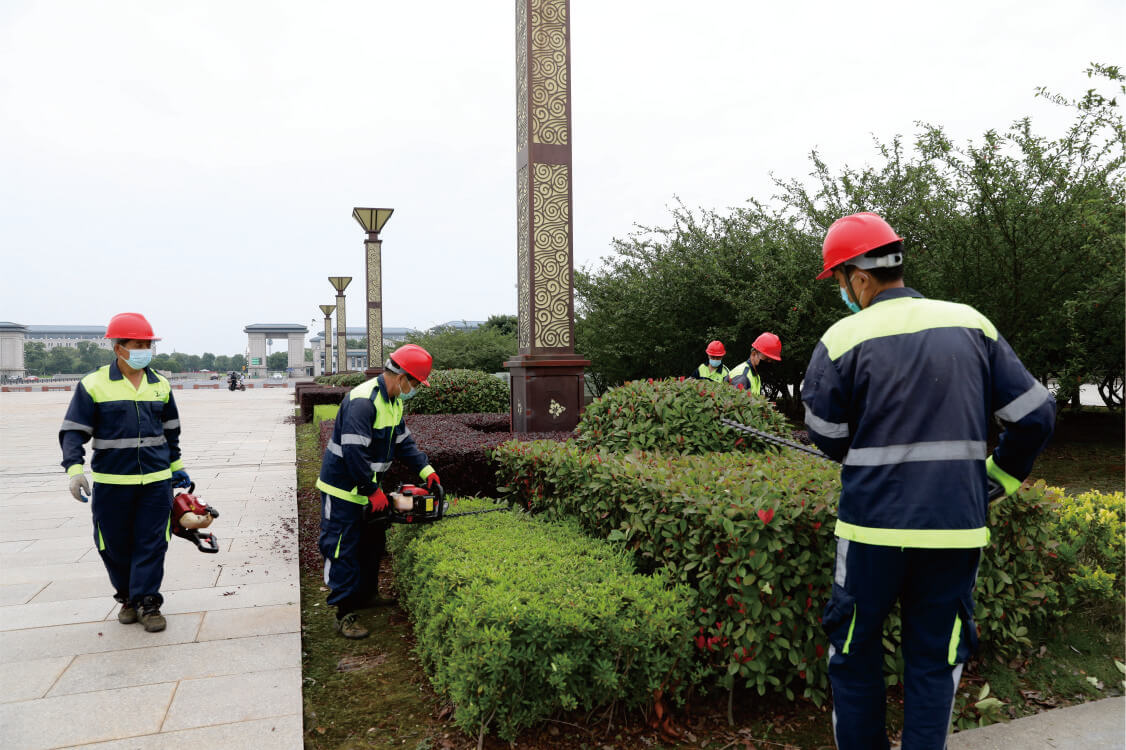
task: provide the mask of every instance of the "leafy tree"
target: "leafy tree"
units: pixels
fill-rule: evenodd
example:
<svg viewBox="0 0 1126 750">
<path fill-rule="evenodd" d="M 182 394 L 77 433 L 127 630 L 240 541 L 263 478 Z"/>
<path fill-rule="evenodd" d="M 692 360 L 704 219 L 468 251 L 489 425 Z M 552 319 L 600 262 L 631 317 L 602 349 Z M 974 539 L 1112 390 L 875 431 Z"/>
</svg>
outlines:
<svg viewBox="0 0 1126 750">
<path fill-rule="evenodd" d="M 271 353 L 267 359 L 267 369 L 271 371 L 285 371 L 288 366 L 288 352 L 285 351 Z"/>
<path fill-rule="evenodd" d="M 46 348 L 44 342 L 34 341 L 25 341 L 24 348 L 24 352 L 25 368 L 28 374 L 39 376 L 45 375 Z"/>
<path fill-rule="evenodd" d="M 669 228 L 643 228 L 627 241 L 614 241 L 615 254 L 599 269 L 576 273 L 578 350 L 592 360 L 593 382 L 602 387 L 629 379 L 686 374 L 701 361 L 706 340 L 723 339 L 734 358 L 743 358 L 757 333 L 770 329 L 783 340 L 783 362 L 762 372 L 768 388 L 792 414 L 799 406 L 780 386 L 796 386 L 820 333 L 845 311 L 832 283 L 812 280 L 821 267 L 820 246 L 826 229 L 838 217 L 858 211 L 880 212 L 906 240 L 907 283 L 927 295 L 972 304 L 993 320 L 1038 379 L 1059 378 L 1061 399 L 1076 395 L 1080 382 L 1098 383 L 1109 406 L 1122 404 L 1109 394 L 1121 388 L 1124 367 L 1123 266 L 1126 135 L 1116 99 L 1093 90 L 1075 101 L 1042 90 L 1037 94 L 1076 111 L 1075 121 L 1063 136 L 1051 140 L 1035 133 L 1027 117 L 1001 132 L 989 130 L 980 141 L 956 147 L 939 126 L 923 124 L 911 149 L 898 137 L 877 145 L 876 165 L 834 171 L 814 151 L 810 180 L 779 179 L 773 200 L 724 213 L 675 208 Z M 1087 74 L 1107 81 L 1120 95 L 1126 90 L 1118 67 L 1094 65 Z"/>
<path fill-rule="evenodd" d="M 514 315 L 492 315 L 482 324 L 481 328 L 486 329 L 496 330 L 503 334 L 514 336 L 517 334 L 518 326 L 518 317 Z"/>
<path fill-rule="evenodd" d="M 200 356 L 200 365 L 201 369 L 207 369 L 212 370 L 216 369 L 216 358 L 214 354 L 207 352 Z"/>
<path fill-rule="evenodd" d="M 504 361 L 517 353 L 516 332 L 506 333 L 496 326 L 489 327 L 483 326 L 472 330 L 450 327 L 439 327 L 426 332 L 417 332 L 407 335 L 406 342 L 423 346 L 434 358 L 434 367 L 438 369 L 468 369 L 494 373 L 502 370 Z"/>
</svg>

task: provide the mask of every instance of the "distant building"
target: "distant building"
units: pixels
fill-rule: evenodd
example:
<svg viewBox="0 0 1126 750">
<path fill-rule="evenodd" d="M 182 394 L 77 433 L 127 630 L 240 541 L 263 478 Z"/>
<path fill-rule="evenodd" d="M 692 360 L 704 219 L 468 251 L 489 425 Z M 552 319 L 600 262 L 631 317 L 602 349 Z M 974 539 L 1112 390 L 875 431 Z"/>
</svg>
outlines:
<svg viewBox="0 0 1126 750">
<path fill-rule="evenodd" d="M 309 339 L 314 365 L 314 375 L 318 376 L 324 374 L 325 370 L 324 363 L 324 336 L 322 331 Z M 383 332 L 384 349 L 394 349 L 411 333 L 415 333 L 415 329 L 405 328 L 394 328 L 384 327 Z M 362 349 L 347 349 L 346 369 L 354 371 L 364 370 L 368 367 L 366 347 Z M 367 333 L 366 326 L 354 327 L 348 326 L 346 330 L 346 338 L 355 340 L 366 339 Z M 333 365 L 331 369 L 335 371 L 336 353 L 335 347 L 337 330 L 333 329 Z"/>
<path fill-rule="evenodd" d="M 479 328 L 484 325 L 486 321 L 474 320 L 451 320 L 428 329 L 432 332 L 449 328 L 467 330 L 474 330 Z"/>
<path fill-rule="evenodd" d="M 57 347 L 77 348 L 78 343 L 85 341 L 93 343 L 100 348 L 112 351 L 113 347 L 112 341 L 105 338 L 106 326 L 59 325 L 27 325 L 25 336 L 26 341 L 43 343 L 48 351 Z"/>
</svg>

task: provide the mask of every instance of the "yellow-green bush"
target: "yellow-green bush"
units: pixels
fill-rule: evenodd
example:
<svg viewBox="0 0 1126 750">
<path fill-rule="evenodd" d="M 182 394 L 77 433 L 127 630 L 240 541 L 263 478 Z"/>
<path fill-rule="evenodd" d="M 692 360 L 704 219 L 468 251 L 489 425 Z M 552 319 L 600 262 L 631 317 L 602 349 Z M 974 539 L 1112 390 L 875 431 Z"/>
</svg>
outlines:
<svg viewBox="0 0 1126 750">
<path fill-rule="evenodd" d="M 1101 617 L 1121 617 L 1124 602 L 1122 586 L 1118 577 L 1126 564 L 1126 497 L 1123 492 L 1112 493 L 1090 492 L 1069 496 L 1057 488 L 1059 503 L 1053 524 L 1054 536 L 1059 543 L 1054 553 L 1063 586 L 1065 610 Z"/>
</svg>

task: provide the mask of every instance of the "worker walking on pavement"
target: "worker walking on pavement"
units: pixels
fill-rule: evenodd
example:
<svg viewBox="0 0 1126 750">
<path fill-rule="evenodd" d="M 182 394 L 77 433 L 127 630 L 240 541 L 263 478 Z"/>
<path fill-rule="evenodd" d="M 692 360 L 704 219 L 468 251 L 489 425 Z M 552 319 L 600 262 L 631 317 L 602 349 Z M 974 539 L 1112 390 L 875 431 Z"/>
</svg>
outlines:
<svg viewBox="0 0 1126 750">
<path fill-rule="evenodd" d="M 112 341 L 117 360 L 83 377 L 76 388 L 58 435 L 71 494 L 82 503 L 91 500 L 95 543 L 115 590 L 114 599 L 122 604 L 117 617 L 123 625 L 140 621 L 147 632 L 164 631 L 167 622 L 160 612 L 163 566 L 171 529 L 172 487 L 186 487 L 192 484 L 179 456 L 180 419 L 168 380 L 149 367 L 156 338 L 148 321 L 139 313 L 122 313 L 112 317 L 104 336 Z M 93 491 L 84 474 L 84 443 L 92 439 L 91 471 Z"/>
<path fill-rule="evenodd" d="M 380 477 L 389 469 L 395 457 L 408 463 L 433 492 L 440 488 L 440 478 L 416 446 L 404 418 L 404 402 L 414 396 L 427 381 L 432 365 L 432 356 L 421 347 L 410 343 L 395 350 L 384 365 L 384 373 L 352 389 L 344 398 L 336 418 L 333 434 L 324 454 L 320 476 L 315 486 L 322 492 L 322 512 L 319 548 L 325 560 L 324 581 L 331 590 L 326 602 L 336 608 L 336 631 L 348 639 L 366 638 L 370 632 L 357 621 L 356 610 L 395 602 L 378 594 L 379 567 L 385 549 L 388 520 L 388 499 L 379 485 Z"/>
<path fill-rule="evenodd" d="M 762 389 L 762 381 L 757 369 L 766 357 L 774 361 L 781 361 L 781 345 L 779 337 L 769 332 L 764 332 L 757 337 L 752 345 L 752 350 L 747 360 L 731 369 L 728 378 L 730 383 L 738 388 L 747 390 L 756 395 L 761 395 Z"/>
<path fill-rule="evenodd" d="M 842 750 L 886 748 L 883 622 L 897 599 L 901 604 L 904 670 L 904 750 L 943 750 L 962 667 L 977 646 L 973 593 L 981 551 L 990 539 L 987 525 L 989 486 L 995 483 L 1008 495 L 1017 490 L 1053 431 L 1055 408 L 1049 392 L 1027 370 L 990 321 L 971 306 L 927 299 L 903 283 L 903 241 L 879 215 L 861 212 L 835 221 L 824 238 L 822 279 L 834 277 L 844 302 L 854 313 L 830 327 L 815 347 L 801 388 L 810 438 L 830 457 L 842 463 L 834 585 L 821 621 L 828 635 L 835 741 Z M 1005 428 L 992 455 L 986 456 L 987 427 L 994 416 Z"/>
<path fill-rule="evenodd" d="M 724 382 L 729 374 L 728 368 L 723 365 L 722 359 L 726 353 L 723 343 L 718 340 L 712 340 L 705 349 L 709 361 L 700 365 L 691 377 L 695 379 L 706 379 L 715 382 Z"/>
</svg>

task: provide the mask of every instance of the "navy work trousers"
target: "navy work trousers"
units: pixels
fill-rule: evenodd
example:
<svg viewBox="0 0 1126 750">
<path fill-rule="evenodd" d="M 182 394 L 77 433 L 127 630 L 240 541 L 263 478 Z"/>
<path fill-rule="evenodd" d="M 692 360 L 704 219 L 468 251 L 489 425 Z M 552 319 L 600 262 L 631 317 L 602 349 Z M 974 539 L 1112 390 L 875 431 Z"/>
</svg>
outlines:
<svg viewBox="0 0 1126 750">
<path fill-rule="evenodd" d="M 321 533 L 319 539 L 319 548 L 325 560 L 323 581 L 331 589 L 326 603 L 337 608 L 339 617 L 366 605 L 369 599 L 378 593 L 379 567 L 385 550 L 387 523 L 386 517 L 373 520 L 365 511 L 368 506 L 344 500 L 322 493 Z"/>
<path fill-rule="evenodd" d="M 823 614 L 823 625 L 829 637 L 829 676 L 832 689 L 834 733 L 839 750 L 886 750 L 890 746 L 885 726 L 884 648 L 882 644 L 883 623 L 897 599 L 901 604 L 903 653 L 905 662 L 903 750 L 944 750 L 956 691 L 964 663 L 977 648 L 973 595 L 980 555 L 980 549 L 925 549 L 878 546 L 838 538 L 833 595 Z"/>
<path fill-rule="evenodd" d="M 94 482 L 91 500 L 95 543 L 115 590 L 115 597 L 119 602 L 140 605 L 143 597 L 156 597 L 158 606 L 163 600 L 159 590 L 162 582 L 164 561 L 169 539 L 172 502 L 171 482 L 167 480 L 146 485 L 119 485 Z"/>
</svg>

